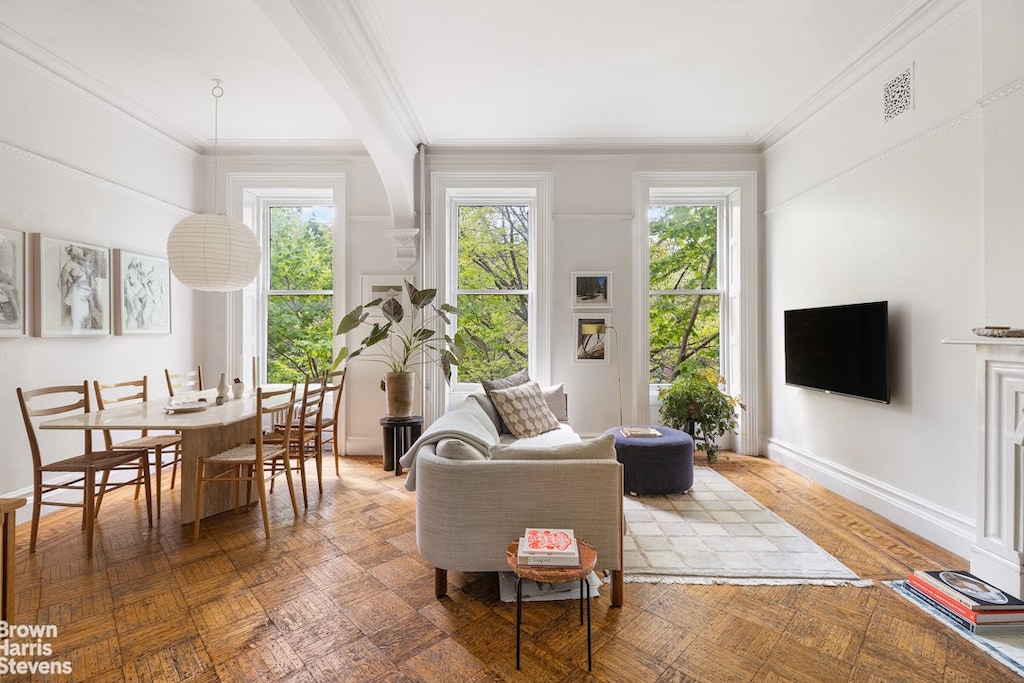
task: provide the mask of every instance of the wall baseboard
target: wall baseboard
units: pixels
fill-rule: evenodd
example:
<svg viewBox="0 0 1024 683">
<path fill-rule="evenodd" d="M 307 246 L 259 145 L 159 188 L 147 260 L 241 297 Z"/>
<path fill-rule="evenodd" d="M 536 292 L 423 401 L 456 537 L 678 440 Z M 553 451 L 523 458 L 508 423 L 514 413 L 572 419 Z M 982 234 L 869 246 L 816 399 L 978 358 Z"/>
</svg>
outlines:
<svg viewBox="0 0 1024 683">
<path fill-rule="evenodd" d="M 768 458 L 810 478 L 830 490 L 877 513 L 936 544 L 965 558 L 970 558 L 971 547 L 975 542 L 975 523 L 972 519 L 847 468 L 775 439 L 769 439 L 766 450 Z"/>
</svg>

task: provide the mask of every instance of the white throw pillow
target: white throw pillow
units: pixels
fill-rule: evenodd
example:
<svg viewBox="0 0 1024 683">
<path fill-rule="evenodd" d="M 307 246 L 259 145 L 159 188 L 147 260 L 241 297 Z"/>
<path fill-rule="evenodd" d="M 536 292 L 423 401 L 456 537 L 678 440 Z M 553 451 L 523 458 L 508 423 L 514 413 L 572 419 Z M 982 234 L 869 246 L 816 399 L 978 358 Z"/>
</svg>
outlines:
<svg viewBox="0 0 1024 683">
<path fill-rule="evenodd" d="M 559 428 L 559 422 L 548 406 L 538 384 L 532 380 L 524 384 L 506 389 L 495 389 L 490 392 L 490 396 L 509 431 L 518 438 L 530 437 Z"/>
<path fill-rule="evenodd" d="M 614 447 L 614 434 L 604 434 L 594 438 L 575 443 L 530 447 L 518 447 L 498 444 L 490 447 L 490 459 L 495 460 L 556 460 L 599 459 L 616 459 L 616 453 Z"/>
<path fill-rule="evenodd" d="M 564 422 L 568 422 L 567 407 L 567 403 L 563 384 L 546 387 L 542 387 L 542 393 L 549 408 L 555 416 L 557 420 Z"/>
</svg>

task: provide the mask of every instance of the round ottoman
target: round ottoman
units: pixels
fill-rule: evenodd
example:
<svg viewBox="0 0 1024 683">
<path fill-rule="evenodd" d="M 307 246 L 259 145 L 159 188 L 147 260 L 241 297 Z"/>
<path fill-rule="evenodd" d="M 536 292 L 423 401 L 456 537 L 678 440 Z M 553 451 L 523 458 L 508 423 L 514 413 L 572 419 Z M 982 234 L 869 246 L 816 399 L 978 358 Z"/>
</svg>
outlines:
<svg viewBox="0 0 1024 683">
<path fill-rule="evenodd" d="M 661 426 L 653 427 L 663 436 L 657 437 L 626 437 L 622 431 L 623 427 L 619 426 L 604 431 L 614 434 L 617 460 L 623 464 L 623 492 L 635 494 L 665 494 L 687 492 L 693 485 L 693 461 L 694 443 L 690 435 L 681 431 Z"/>
</svg>

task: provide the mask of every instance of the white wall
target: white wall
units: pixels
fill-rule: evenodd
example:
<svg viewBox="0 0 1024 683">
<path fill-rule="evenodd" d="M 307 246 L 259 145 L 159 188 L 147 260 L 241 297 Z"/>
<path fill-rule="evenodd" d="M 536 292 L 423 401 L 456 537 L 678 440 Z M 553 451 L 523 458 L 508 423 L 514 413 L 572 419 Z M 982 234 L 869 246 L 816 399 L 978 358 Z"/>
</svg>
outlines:
<svg viewBox="0 0 1024 683">
<path fill-rule="evenodd" d="M 5 103 L 0 109 L 0 225 L 10 229 L 163 257 L 169 229 L 196 207 L 196 155 L 142 127 L 94 99 L 21 60 L 19 56 L 0 48 L 0 82 Z M 0 496 L 30 494 L 32 479 L 31 458 L 15 392 L 16 387 L 30 388 L 95 380 L 120 380 L 148 375 L 154 395 L 166 395 L 163 368 L 195 365 L 199 335 L 191 292 L 172 279 L 172 333 L 165 335 L 110 336 L 86 338 L 0 337 L 0 433 L 5 434 L 5 447 L 0 462 Z M 82 446 L 82 433 L 66 434 L 47 432 L 42 446 L 56 458 Z"/>
<path fill-rule="evenodd" d="M 974 538 L 976 437 L 974 357 L 962 348 L 940 344 L 944 337 L 969 335 L 972 327 L 1003 321 L 1018 327 L 1024 323 L 1018 261 L 1022 248 L 1019 212 L 1011 209 L 1010 185 L 1020 186 L 1022 92 L 1018 89 L 995 104 L 979 107 L 982 96 L 1024 78 L 1020 44 L 1024 21 L 1019 2 L 968 3 L 883 65 L 816 120 L 766 152 L 766 316 L 771 409 L 769 455 L 964 556 Z M 882 405 L 785 386 L 783 373 L 782 318 L 784 309 L 888 299 L 892 342 L 892 404 Z M 881 117 L 882 84 L 913 63 L 916 108 L 886 124 Z M 1003 41 L 996 47 L 988 37 L 996 32 Z M 989 30 L 983 45 L 982 16 Z"/>
</svg>

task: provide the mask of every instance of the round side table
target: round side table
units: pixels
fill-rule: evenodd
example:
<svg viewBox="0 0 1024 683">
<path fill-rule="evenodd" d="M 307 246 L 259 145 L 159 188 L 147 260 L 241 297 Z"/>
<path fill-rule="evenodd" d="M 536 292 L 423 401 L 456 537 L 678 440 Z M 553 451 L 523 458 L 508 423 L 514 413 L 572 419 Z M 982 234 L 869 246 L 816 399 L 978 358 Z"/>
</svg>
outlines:
<svg viewBox="0 0 1024 683">
<path fill-rule="evenodd" d="M 685 432 L 661 426 L 653 427 L 660 433 L 661 437 L 626 437 L 622 432 L 623 427 L 619 426 L 604 431 L 615 435 L 616 459 L 623 464 L 623 487 L 625 493 L 656 495 L 687 492 L 693 485 L 693 463 L 694 443 L 690 435 Z"/>
<path fill-rule="evenodd" d="M 411 416 L 409 417 L 384 417 L 379 420 L 383 433 L 383 470 L 388 471 L 394 470 L 396 476 L 402 475 L 402 467 L 399 460 L 412 445 L 421 435 L 424 418 L 420 416 Z"/>
<path fill-rule="evenodd" d="M 586 579 L 596 566 L 597 554 L 594 548 L 581 539 L 577 539 L 580 556 L 580 566 L 572 567 L 522 566 L 518 564 L 518 539 L 507 546 L 506 556 L 509 567 L 516 576 L 517 602 L 516 625 L 516 670 L 520 669 L 522 606 L 522 580 L 527 579 L 542 583 L 561 583 L 578 579 L 580 591 L 580 624 L 583 625 L 583 614 L 584 594 L 586 594 L 588 671 L 592 669 L 590 601 L 590 588 Z"/>
</svg>

